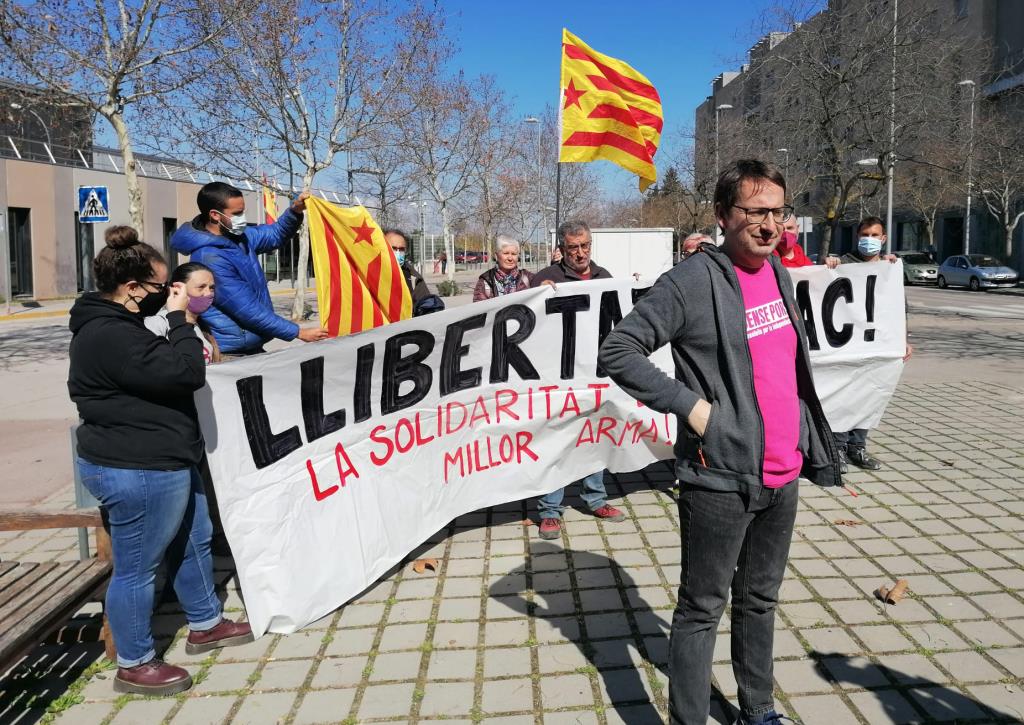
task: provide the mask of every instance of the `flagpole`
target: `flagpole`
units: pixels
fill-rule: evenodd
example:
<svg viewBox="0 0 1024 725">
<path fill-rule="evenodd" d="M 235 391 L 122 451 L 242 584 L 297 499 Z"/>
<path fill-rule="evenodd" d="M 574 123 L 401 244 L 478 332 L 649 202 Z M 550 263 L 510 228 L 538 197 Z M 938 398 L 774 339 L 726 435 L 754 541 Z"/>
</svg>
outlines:
<svg viewBox="0 0 1024 725">
<path fill-rule="evenodd" d="M 560 202 L 561 198 L 561 162 L 556 162 L 556 189 L 555 212 L 555 225 L 556 233 L 561 221 L 561 206 Z"/>
</svg>

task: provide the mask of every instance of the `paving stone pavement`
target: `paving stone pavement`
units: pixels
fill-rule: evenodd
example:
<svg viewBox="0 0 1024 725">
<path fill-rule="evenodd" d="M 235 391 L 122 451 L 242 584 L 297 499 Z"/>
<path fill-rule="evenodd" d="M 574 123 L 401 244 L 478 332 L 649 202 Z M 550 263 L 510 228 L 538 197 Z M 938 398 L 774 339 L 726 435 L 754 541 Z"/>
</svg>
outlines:
<svg viewBox="0 0 1024 725">
<path fill-rule="evenodd" d="M 197 683 L 190 692 L 171 698 L 116 697 L 96 639 L 98 605 L 90 605 L 60 637 L 42 645 L 0 682 L 0 722 L 137 723 L 306 723 L 329 722 L 656 723 L 666 717 L 668 632 L 680 569 L 678 518 L 668 468 L 661 463 L 641 472 L 607 476 L 611 501 L 629 513 L 626 522 L 598 523 L 573 499 L 562 541 L 544 542 L 522 520 L 536 511 L 521 502 L 463 515 L 413 553 L 440 559 L 440 572 L 417 576 L 405 563 L 350 604 L 293 636 L 267 636 L 251 644 L 195 658 L 184 653 L 181 613 L 173 603 L 160 606 L 155 624 L 169 661 L 189 667 Z M 850 473 L 847 489 L 822 490 L 805 483 L 777 620 L 775 677 L 779 708 L 805 724 L 956 723 L 1024 722 L 1024 481 L 1024 389 L 966 382 L 901 387 L 869 446 L 886 464 L 882 471 Z M 0 534 L 0 559 L 44 560 L 76 558 L 75 532 Z M 710 722 L 731 723 L 736 715 L 726 616 L 720 626 L 714 668 L 716 690 Z M 241 616 L 241 597 L 227 559 L 216 561 L 229 612 Z M 903 577 L 911 585 L 908 599 L 886 607 L 871 595 L 878 586 Z M 70 490 L 50 503 L 70 506 Z"/>
</svg>

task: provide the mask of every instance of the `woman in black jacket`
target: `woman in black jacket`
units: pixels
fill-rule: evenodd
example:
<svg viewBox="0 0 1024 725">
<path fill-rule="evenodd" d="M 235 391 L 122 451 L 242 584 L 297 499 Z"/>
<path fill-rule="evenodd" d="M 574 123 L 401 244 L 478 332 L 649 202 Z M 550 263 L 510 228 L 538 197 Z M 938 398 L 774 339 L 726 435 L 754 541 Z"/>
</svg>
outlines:
<svg viewBox="0 0 1024 725">
<path fill-rule="evenodd" d="M 78 465 L 84 486 L 98 499 L 108 515 L 115 567 L 106 597 L 106 609 L 117 650 L 119 668 L 113 684 L 116 691 L 152 695 L 174 694 L 192 685 L 188 671 L 157 660 L 151 628 L 156 570 L 163 560 L 189 624 L 186 652 L 192 654 L 253 640 L 249 626 L 223 619 L 221 604 L 214 591 L 210 548 L 211 526 L 205 494 L 196 467 L 204 451 L 192 393 L 205 384 L 204 347 L 184 315 L 188 300 L 183 283 L 167 285 L 167 266 L 157 250 L 140 241 L 134 229 L 124 226 L 107 229 L 106 244 L 93 263 L 98 292 L 83 295 L 71 309 L 69 392 L 82 420 L 78 433 Z M 169 328 L 166 339 L 152 334 L 142 322 L 167 304 Z"/>
</svg>

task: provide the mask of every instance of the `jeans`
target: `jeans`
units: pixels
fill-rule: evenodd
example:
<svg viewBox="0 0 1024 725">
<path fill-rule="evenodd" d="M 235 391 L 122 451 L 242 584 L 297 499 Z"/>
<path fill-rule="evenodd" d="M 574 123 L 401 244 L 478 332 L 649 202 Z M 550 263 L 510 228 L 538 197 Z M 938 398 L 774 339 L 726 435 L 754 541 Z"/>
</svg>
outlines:
<svg viewBox="0 0 1024 725">
<path fill-rule="evenodd" d="M 833 432 L 833 435 L 839 448 L 844 449 L 851 447 L 859 448 L 863 449 L 866 448 L 867 437 L 869 432 L 868 429 L 856 429 L 846 432 Z"/>
<path fill-rule="evenodd" d="M 605 504 L 607 495 L 604 480 L 604 471 L 602 470 L 578 480 L 582 487 L 581 496 L 592 512 Z M 562 504 L 565 488 L 563 487 L 543 496 L 538 499 L 539 518 L 560 518 L 565 507 Z"/>
<path fill-rule="evenodd" d="M 132 667 L 154 659 L 155 653 L 151 625 L 154 603 L 156 570 L 166 557 L 168 574 L 192 631 L 204 631 L 216 626 L 222 619 L 222 606 L 215 593 L 210 545 L 212 529 L 202 482 L 196 468 L 168 471 L 123 469 L 97 465 L 79 457 L 77 461 L 84 485 L 99 501 L 108 514 L 113 555 L 113 575 L 106 593 L 106 610 L 117 651 L 118 667 Z"/>
<path fill-rule="evenodd" d="M 779 589 L 783 580 L 798 503 L 798 485 L 795 481 L 780 488 L 762 488 L 753 496 L 685 486 L 680 494 L 679 505 L 682 544 L 681 583 L 670 636 L 670 723 L 685 725 L 705 725 L 710 714 L 711 670 L 717 629 L 731 589 L 731 653 L 742 717 L 751 719 L 773 710 L 773 628 Z"/>
</svg>

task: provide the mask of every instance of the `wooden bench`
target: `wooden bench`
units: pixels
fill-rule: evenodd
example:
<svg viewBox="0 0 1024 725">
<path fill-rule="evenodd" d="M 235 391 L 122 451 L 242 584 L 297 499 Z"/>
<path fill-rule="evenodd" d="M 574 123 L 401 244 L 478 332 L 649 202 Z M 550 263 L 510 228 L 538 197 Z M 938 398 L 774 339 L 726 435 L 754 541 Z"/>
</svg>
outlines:
<svg viewBox="0 0 1024 725">
<path fill-rule="evenodd" d="M 110 540 L 98 509 L 47 512 L 35 511 L 0 511 L 0 531 L 17 531 L 85 527 L 91 527 L 95 530 L 97 554 L 95 558 L 80 561 L 33 563 L 0 560 L 0 620 L 3 624 L 0 633 L 0 675 L 56 630 L 86 603 L 96 600 L 103 593 L 112 573 L 112 562 Z M 101 634 L 107 657 L 115 661 L 116 652 L 107 620 L 104 615 Z"/>
</svg>

